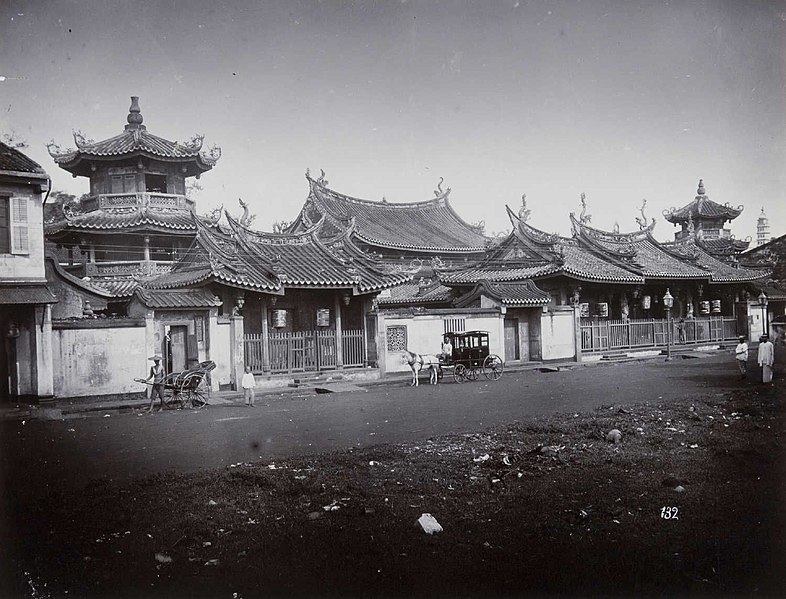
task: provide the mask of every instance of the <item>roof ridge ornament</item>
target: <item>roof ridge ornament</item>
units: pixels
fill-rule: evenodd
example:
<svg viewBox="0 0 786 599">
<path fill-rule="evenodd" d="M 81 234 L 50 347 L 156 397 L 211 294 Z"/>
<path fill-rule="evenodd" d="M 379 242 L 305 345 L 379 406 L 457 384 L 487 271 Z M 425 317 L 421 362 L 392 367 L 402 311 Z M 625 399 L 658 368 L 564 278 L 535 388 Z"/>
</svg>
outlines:
<svg viewBox="0 0 786 599">
<path fill-rule="evenodd" d="M 78 149 L 82 149 L 89 146 L 94 144 L 95 142 L 93 139 L 89 138 L 83 134 L 81 130 L 73 130 L 72 132 L 75 143 Z"/>
<path fill-rule="evenodd" d="M 586 196 L 583 191 L 580 195 L 580 200 L 582 208 L 579 218 L 580 224 L 587 224 L 591 222 L 591 214 L 586 214 L 587 210 Z"/>
<path fill-rule="evenodd" d="M 689 235 L 693 236 L 695 232 L 695 224 L 692 217 L 692 213 L 689 213 L 688 217 L 687 228 Z"/>
<path fill-rule="evenodd" d="M 451 190 L 450 186 L 445 190 L 442 189 L 442 185 L 444 182 L 444 178 L 440 177 L 438 182 L 437 189 L 433 192 L 436 198 L 449 194 Z"/>
<path fill-rule="evenodd" d="M 329 182 L 325 177 L 325 171 L 322 169 L 320 169 L 321 174 L 319 178 L 317 179 L 316 183 L 323 187 L 327 187 L 329 183 Z"/>
<path fill-rule="evenodd" d="M 249 227 L 253 221 L 256 217 L 256 215 L 251 215 L 248 206 L 241 198 L 237 198 L 240 206 L 243 210 L 243 215 L 240 217 L 239 222 L 243 227 Z"/>
<path fill-rule="evenodd" d="M 704 187 L 703 180 L 704 179 L 699 179 L 697 191 L 697 196 L 706 196 L 706 191 Z"/>
<path fill-rule="evenodd" d="M 527 207 L 526 196 L 525 192 L 521 197 L 522 201 L 522 205 L 518 212 L 518 216 L 521 221 L 525 222 L 529 219 L 531 211 Z"/>
<path fill-rule="evenodd" d="M 649 222 L 644 212 L 644 208 L 646 207 L 647 200 L 643 198 L 641 209 L 640 207 L 641 218 L 636 217 L 635 219 L 639 226 L 639 230 L 644 230 L 650 226 L 650 224 L 654 224 L 654 217 L 652 223 Z"/>
</svg>

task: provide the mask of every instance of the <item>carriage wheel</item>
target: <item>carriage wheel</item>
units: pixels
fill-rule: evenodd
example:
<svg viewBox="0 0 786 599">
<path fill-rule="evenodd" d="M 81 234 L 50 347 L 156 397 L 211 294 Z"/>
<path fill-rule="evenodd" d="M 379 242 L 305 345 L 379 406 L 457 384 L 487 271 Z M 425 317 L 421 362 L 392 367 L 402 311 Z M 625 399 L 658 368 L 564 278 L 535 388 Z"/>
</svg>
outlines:
<svg viewBox="0 0 786 599">
<path fill-rule="evenodd" d="M 498 380 L 502 375 L 504 368 L 504 364 L 499 356 L 493 354 L 486 357 L 483 363 L 483 372 L 487 379 L 492 380 Z"/>
<path fill-rule="evenodd" d="M 207 402 L 207 384 L 204 376 L 200 373 L 193 373 L 186 376 L 181 386 L 181 393 L 186 404 L 197 409 L 202 408 Z"/>
<path fill-rule="evenodd" d="M 455 364 L 453 375 L 455 382 L 460 383 L 464 383 L 467 379 L 467 368 L 462 364 Z"/>
</svg>

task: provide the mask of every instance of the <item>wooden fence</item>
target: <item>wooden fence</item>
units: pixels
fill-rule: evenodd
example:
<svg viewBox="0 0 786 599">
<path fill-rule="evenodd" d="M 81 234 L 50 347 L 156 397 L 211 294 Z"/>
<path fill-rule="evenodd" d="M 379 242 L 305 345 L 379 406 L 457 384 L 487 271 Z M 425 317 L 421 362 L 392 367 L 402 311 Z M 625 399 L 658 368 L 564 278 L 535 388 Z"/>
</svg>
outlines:
<svg viewBox="0 0 786 599">
<path fill-rule="evenodd" d="M 581 319 L 581 340 L 582 352 L 596 352 L 625 349 L 638 349 L 650 347 L 666 347 L 668 327 L 666 319 L 630 320 L 615 320 Z M 671 320 L 671 345 L 692 344 L 733 340 L 738 336 L 736 319 L 732 317 L 713 316 L 680 321 Z"/>
<path fill-rule="evenodd" d="M 244 335 L 245 364 L 251 366 L 253 372 L 287 373 L 336 369 L 338 365 L 337 339 L 335 330 L 318 330 L 314 331 L 271 332 L 268 337 L 269 370 L 265 368 L 263 347 L 264 341 L 262 334 L 248 334 Z M 362 330 L 343 330 L 341 337 L 342 341 L 343 367 L 362 367 L 365 363 L 364 339 Z"/>
</svg>

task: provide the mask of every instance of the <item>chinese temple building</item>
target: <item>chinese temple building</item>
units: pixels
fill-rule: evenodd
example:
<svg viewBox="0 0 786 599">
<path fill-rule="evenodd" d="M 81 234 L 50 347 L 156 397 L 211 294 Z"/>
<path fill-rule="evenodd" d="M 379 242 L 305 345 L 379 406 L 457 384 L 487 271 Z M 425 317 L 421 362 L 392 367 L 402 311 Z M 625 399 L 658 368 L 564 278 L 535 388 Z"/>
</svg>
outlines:
<svg viewBox="0 0 786 599">
<path fill-rule="evenodd" d="M 325 234 L 326 219 L 322 218 L 308 229 L 290 233 L 267 233 L 251 230 L 246 224 L 226 213 L 228 228 L 222 231 L 196 218 L 197 232 L 194 242 L 168 273 L 144 282 L 136 297 L 147 310 L 160 305 L 169 310 L 173 301 L 178 301 L 180 309 L 190 309 L 188 320 L 180 325 L 163 317 L 161 325 L 170 327 L 181 326 L 184 339 L 193 335 L 193 357 L 182 353 L 181 361 L 207 359 L 209 343 L 216 343 L 222 336 L 221 325 L 229 323 L 230 346 L 238 352 L 231 360 L 233 370 L 228 378 L 236 384 L 245 363 L 258 374 L 269 374 L 316 371 L 332 368 L 364 367 L 376 360 L 376 323 L 368 317 L 374 297 L 382 290 L 410 280 L 410 274 L 386 272 L 378 261 L 355 246 L 347 231 L 336 231 L 332 237 Z M 180 365 L 176 358 L 170 367 L 176 370 Z M 170 355 L 181 355 L 173 348 Z M 219 367 L 217 377 L 223 376 Z"/>
<path fill-rule="evenodd" d="M 90 182 L 90 196 L 82 201 L 78 212 L 64 208 L 62 218 L 45 226 L 52 257 L 56 255 L 64 270 L 80 279 L 88 278 L 91 288 L 109 298 L 128 299 L 136 286 L 131 283 L 136 277 L 166 272 L 192 241 L 196 233 L 194 218 L 195 203 L 185 195 L 187 180 L 211 170 L 220 157 L 220 148 L 203 149 L 203 136 L 196 135 L 184 142 L 173 141 L 151 134 L 145 125 L 137 97 L 132 97 L 126 124 L 121 134 L 98 142 L 90 140 L 78 132 L 74 133 L 75 149 L 62 149 L 53 142 L 47 147 L 56 164 L 76 177 L 88 177 Z"/>
</svg>

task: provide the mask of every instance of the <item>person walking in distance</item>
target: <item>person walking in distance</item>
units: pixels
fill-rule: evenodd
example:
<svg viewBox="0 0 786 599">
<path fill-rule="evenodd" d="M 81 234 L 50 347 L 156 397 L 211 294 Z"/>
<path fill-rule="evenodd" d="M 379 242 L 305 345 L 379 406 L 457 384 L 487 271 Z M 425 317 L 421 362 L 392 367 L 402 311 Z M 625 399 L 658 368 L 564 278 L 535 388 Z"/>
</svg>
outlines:
<svg viewBox="0 0 786 599">
<path fill-rule="evenodd" d="M 245 404 L 246 405 L 254 408 L 255 390 L 256 385 L 254 376 L 251 370 L 251 366 L 245 366 L 245 372 L 241 380 L 241 385 L 243 389 Z"/>
<path fill-rule="evenodd" d="M 146 381 L 152 381 L 152 385 L 150 395 L 150 403 L 147 411 L 152 411 L 156 396 L 159 396 L 160 402 L 159 413 L 164 407 L 164 402 L 163 391 L 165 376 L 165 371 L 161 363 L 161 355 L 155 355 L 148 359 L 153 361 L 155 365 L 151 366 L 149 375 Z"/>
<path fill-rule="evenodd" d="M 758 350 L 758 363 L 762 368 L 762 382 L 766 384 L 772 384 L 774 357 L 774 346 L 769 340 L 768 335 L 763 335 L 761 338 Z"/>
<path fill-rule="evenodd" d="M 739 336 L 739 342 L 735 349 L 735 357 L 740 374 L 740 378 L 746 378 L 747 363 L 749 356 L 749 349 L 744 336 Z"/>
</svg>

